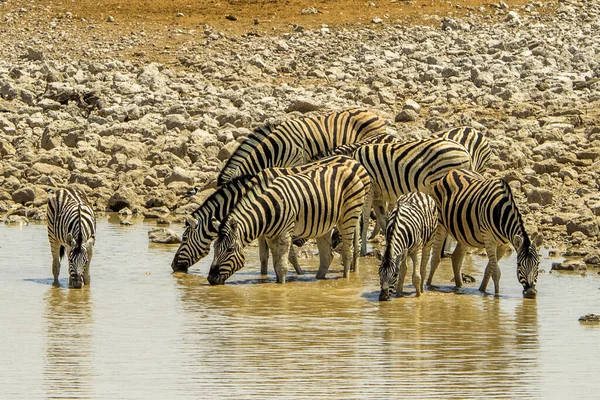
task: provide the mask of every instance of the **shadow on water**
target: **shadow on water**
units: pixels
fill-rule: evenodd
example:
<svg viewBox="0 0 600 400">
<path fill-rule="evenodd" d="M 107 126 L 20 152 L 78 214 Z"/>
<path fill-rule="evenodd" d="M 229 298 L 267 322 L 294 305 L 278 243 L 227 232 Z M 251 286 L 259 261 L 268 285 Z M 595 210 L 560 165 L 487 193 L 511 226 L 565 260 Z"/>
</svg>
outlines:
<svg viewBox="0 0 600 400">
<path fill-rule="evenodd" d="M 81 289 L 66 289 L 52 286 L 47 292 L 44 299 L 46 304 L 44 317 L 46 338 L 46 359 L 44 367 L 44 382 L 48 398 L 91 398 L 92 380 L 92 328 L 93 324 L 91 292 L 88 286 Z"/>
</svg>

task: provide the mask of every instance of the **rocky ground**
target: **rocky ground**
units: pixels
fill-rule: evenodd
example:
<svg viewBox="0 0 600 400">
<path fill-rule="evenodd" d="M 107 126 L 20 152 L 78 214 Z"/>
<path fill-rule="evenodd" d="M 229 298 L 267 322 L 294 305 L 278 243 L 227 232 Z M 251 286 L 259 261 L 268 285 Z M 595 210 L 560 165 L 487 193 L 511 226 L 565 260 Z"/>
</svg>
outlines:
<svg viewBox="0 0 600 400">
<path fill-rule="evenodd" d="M 86 191 L 97 211 L 129 210 L 147 218 L 167 218 L 194 210 L 211 189 L 202 190 L 192 198 L 181 198 L 190 188 L 210 186 L 223 162 L 252 128 L 265 122 L 357 106 L 368 107 L 389 121 L 389 132 L 408 138 L 422 138 L 449 126 L 470 124 L 484 131 L 495 153 L 488 175 L 509 179 L 529 228 L 543 233 L 552 252 L 582 257 L 584 267 L 600 264 L 598 240 L 600 215 L 600 5 L 595 1 L 504 3 L 464 8 L 452 17 L 429 14 L 426 24 L 408 24 L 377 14 L 361 25 L 302 26 L 302 10 L 298 10 L 298 23 L 286 25 L 268 34 L 260 31 L 230 32 L 211 25 L 155 31 L 126 26 L 127 33 L 108 18 L 93 24 L 69 11 L 30 10 L 28 1 L 0 0 L 0 210 L 6 222 L 20 223 L 27 219 L 44 220 L 47 189 L 75 185 Z M 171 38 L 174 46 L 163 46 Z"/>
</svg>

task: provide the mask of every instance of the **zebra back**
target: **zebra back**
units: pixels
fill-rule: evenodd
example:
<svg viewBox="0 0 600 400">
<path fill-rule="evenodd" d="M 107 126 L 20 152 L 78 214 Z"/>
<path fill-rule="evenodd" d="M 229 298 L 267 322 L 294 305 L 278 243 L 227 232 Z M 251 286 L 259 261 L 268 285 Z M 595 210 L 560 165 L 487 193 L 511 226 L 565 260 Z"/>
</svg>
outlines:
<svg viewBox="0 0 600 400">
<path fill-rule="evenodd" d="M 324 153 L 320 153 L 313 157 L 313 160 L 317 160 L 324 157 L 328 156 L 337 155 L 343 155 L 350 156 L 359 148 L 366 145 L 373 144 L 395 143 L 400 142 L 398 137 L 394 135 L 386 133 L 382 133 L 377 135 L 369 137 L 359 142 L 342 145 L 328 151 Z"/>
<path fill-rule="evenodd" d="M 486 179 L 476 172 L 462 169 L 452 171 L 434 186 L 432 195 L 440 211 L 440 220 L 451 235 L 458 241 L 472 247 L 485 247 L 485 235 L 492 235 L 495 241 L 499 243 L 514 243 L 515 235 L 520 235 L 526 243 L 530 243 L 528 236 L 525 231 L 523 221 L 509 185 L 502 179 Z"/>
<path fill-rule="evenodd" d="M 48 219 L 47 223 L 48 229 L 48 235 L 51 242 L 55 241 L 64 245 L 71 245 L 67 241 L 67 236 L 70 233 L 79 246 L 89 238 L 95 237 L 96 227 L 96 219 L 92 208 L 86 196 L 82 191 L 72 188 L 57 190 L 54 196 L 51 196 L 48 201 L 47 212 Z"/>
<path fill-rule="evenodd" d="M 237 176 L 257 174 L 262 169 L 273 167 L 289 167 L 305 163 L 318 154 L 325 154 L 332 149 L 345 144 L 359 141 L 367 137 L 381 133 L 385 130 L 385 121 L 375 114 L 365 109 L 352 109 L 321 116 L 313 116 L 289 120 L 277 125 L 267 125 L 256 129 L 236 150 L 226 163 L 219 174 L 216 184 L 220 186 Z"/>
<path fill-rule="evenodd" d="M 491 154 L 491 150 L 488 142 L 482 132 L 468 126 L 464 126 L 454 128 L 438 133 L 436 136 L 452 140 L 464 146 L 470 152 L 473 162 L 473 170 L 481 173 L 484 171 L 489 161 Z"/>
<path fill-rule="evenodd" d="M 431 191 L 432 185 L 454 168 L 471 168 L 471 156 L 463 146 L 453 141 L 441 138 L 429 139 L 399 143 L 376 144 L 363 146 L 356 150 L 354 157 L 364 167 L 371 178 L 375 193 L 375 197 L 389 202 L 394 202 L 403 194 L 415 191 L 427 193 Z"/>
</svg>

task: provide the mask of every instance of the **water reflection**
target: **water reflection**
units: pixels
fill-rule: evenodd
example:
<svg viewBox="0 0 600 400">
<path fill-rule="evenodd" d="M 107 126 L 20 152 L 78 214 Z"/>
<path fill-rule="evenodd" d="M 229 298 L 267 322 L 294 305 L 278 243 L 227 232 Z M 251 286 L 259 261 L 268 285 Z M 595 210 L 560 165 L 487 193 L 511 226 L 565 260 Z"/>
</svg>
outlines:
<svg viewBox="0 0 600 400">
<path fill-rule="evenodd" d="M 46 353 L 44 373 L 44 382 L 48 398 L 91 398 L 92 376 L 92 304 L 89 286 L 79 290 L 55 287 L 50 288 L 45 296 L 46 307 L 45 312 Z"/>
<path fill-rule="evenodd" d="M 343 396 L 421 396 L 426 397 L 453 396 L 460 392 L 462 398 L 501 397 L 531 397 L 537 393 L 530 385 L 531 376 L 523 374 L 536 366 L 538 354 L 538 330 L 536 302 L 508 296 L 501 298 L 481 295 L 475 288 L 466 288 L 461 295 L 445 291 L 427 292 L 422 298 L 406 297 L 383 303 L 377 301 L 377 262 L 373 260 L 362 261 L 367 265 L 349 280 L 307 281 L 300 280 L 283 286 L 272 283 L 258 284 L 240 275 L 237 284 L 209 287 L 203 275 L 180 275 L 176 277 L 183 311 L 189 316 L 185 334 L 196 358 L 191 362 L 207 366 L 208 379 L 225 394 L 242 387 L 259 394 L 268 379 L 269 394 L 285 395 L 290 385 L 301 385 L 303 394 L 332 398 Z M 198 343 L 210 343 L 210 349 L 198 349 Z M 249 267 L 248 275 L 257 273 Z M 439 276 L 447 283 L 449 276 Z"/>
</svg>

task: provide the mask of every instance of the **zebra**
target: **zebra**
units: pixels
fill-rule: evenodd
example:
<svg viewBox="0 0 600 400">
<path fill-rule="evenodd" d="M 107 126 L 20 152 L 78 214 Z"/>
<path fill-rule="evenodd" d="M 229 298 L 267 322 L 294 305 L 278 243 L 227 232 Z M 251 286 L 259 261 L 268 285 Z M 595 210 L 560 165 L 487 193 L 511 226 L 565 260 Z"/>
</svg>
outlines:
<svg viewBox="0 0 600 400">
<path fill-rule="evenodd" d="M 464 146 L 469 152 L 472 158 L 473 170 L 480 173 L 484 172 L 490 160 L 491 153 L 491 149 L 488 142 L 482 132 L 468 126 L 461 126 L 439 132 L 434 136 L 452 140 Z"/>
<path fill-rule="evenodd" d="M 523 297 L 536 297 L 539 260 L 538 250 L 544 238 L 538 235 L 530 239 L 524 227 L 522 218 L 509 185 L 502 179 L 485 179 L 479 174 L 473 171 L 458 169 L 453 171 L 434 185 L 432 193 L 440 214 L 438 227 L 434 241 L 431 268 L 427 283 L 431 285 L 434 274 L 439 264 L 439 253 L 443 240 L 448 232 L 458 242 L 452 257 L 452 265 L 457 289 L 462 286 L 461 269 L 466 247 L 485 248 L 489 260 L 479 290 L 484 293 L 491 275 L 494 283 L 495 295 L 499 294 L 499 283 L 501 274 L 498 263 L 511 244 L 517 252 L 517 277 L 523 288 Z"/>
<path fill-rule="evenodd" d="M 53 196 L 49 197 L 47 209 L 47 218 L 48 236 L 53 260 L 52 269 L 55 285 L 58 285 L 61 260 L 66 251 L 68 256 L 69 272 L 69 287 L 78 288 L 90 284 L 90 271 L 89 266 L 92 256 L 96 230 L 96 219 L 90 203 L 84 193 L 76 188 L 58 189 Z"/>
<path fill-rule="evenodd" d="M 276 125 L 266 125 L 256 128 L 236 150 L 228 160 L 220 172 L 217 179 L 217 185 L 221 186 L 236 176 L 255 175 L 263 169 L 273 167 L 290 167 L 307 163 L 316 155 L 325 153 L 332 149 L 345 144 L 359 141 L 370 136 L 376 135 L 385 131 L 386 122 L 376 114 L 365 109 L 360 108 L 346 110 L 321 116 L 312 116 L 289 120 Z"/>
<path fill-rule="evenodd" d="M 403 284 L 407 269 L 407 257 L 411 258 L 413 266 L 412 282 L 416 290 L 417 298 L 424 291 L 423 284 L 427 264 L 429 260 L 431 247 L 438 221 L 438 214 L 436 204 L 431 197 L 420 192 L 412 192 L 399 197 L 394 208 L 389 214 L 386 232 L 386 241 L 387 245 L 379 269 L 381 290 L 379 300 L 389 300 L 395 289 L 398 296 L 403 292 Z M 423 253 L 419 263 L 419 251 Z"/>
<path fill-rule="evenodd" d="M 234 273 L 244 266 L 244 257 L 243 248 L 258 237 L 264 236 L 273 255 L 277 281 L 285 284 L 287 265 L 284 255 L 288 253 L 293 235 L 299 238 L 316 238 L 319 251 L 320 264 L 316 279 L 324 279 L 333 256 L 330 240 L 330 232 L 335 225 L 341 231 L 342 241 L 342 259 L 344 267 L 343 277 L 348 277 L 350 269 L 355 269 L 358 256 L 357 245 L 357 222 L 363 206 L 364 200 L 370 189 L 370 180 L 365 170 L 352 158 L 340 156 L 344 161 L 321 166 L 296 174 L 278 177 L 264 190 L 249 190 L 219 226 L 219 235 L 214 245 L 215 253 L 208 277 L 210 285 L 223 284 Z M 215 225 L 220 223 L 215 219 Z"/>
<path fill-rule="evenodd" d="M 257 175 L 250 177 L 246 176 L 233 178 L 230 182 L 220 187 L 207 198 L 191 215 L 186 217 L 182 241 L 175 255 L 171 265 L 174 272 L 187 272 L 192 265 L 208 255 L 212 241 L 216 238 L 218 232 L 213 226 L 211 219 L 224 220 L 238 202 L 250 188 L 257 186 L 265 189 L 276 177 L 298 173 L 317 167 L 330 164 L 341 163 L 350 160 L 346 157 L 332 156 L 305 165 L 289 168 L 269 168 L 262 171 Z M 262 275 L 266 275 L 269 254 L 266 241 L 261 238 L 259 242 L 259 254 Z M 292 248 L 289 255 L 291 263 L 298 275 L 302 275 L 303 271 L 296 258 L 295 253 Z M 298 244 L 303 244 L 304 240 L 298 240 Z M 355 162 L 350 159 L 351 164 Z"/>
<path fill-rule="evenodd" d="M 489 161 L 491 154 L 490 146 L 484 135 L 480 131 L 468 126 L 463 126 L 450 129 L 436 133 L 433 138 L 439 138 L 448 139 L 458 143 L 464 147 L 468 151 L 472 161 L 472 166 L 475 171 L 483 172 Z M 350 156 L 360 148 L 366 145 L 373 144 L 398 143 L 407 143 L 407 141 L 395 135 L 384 133 L 378 135 L 372 136 L 359 142 L 340 146 L 330 151 L 329 154 L 341 154 Z M 385 218 L 388 208 L 388 203 L 384 201 L 378 201 L 375 199 L 373 206 L 376 217 L 376 224 L 371 235 L 370 239 L 374 238 L 386 226 L 380 224 Z M 390 204 L 394 204 L 393 200 Z"/>
<path fill-rule="evenodd" d="M 371 193 L 366 199 L 362 217 L 361 246 L 361 254 L 366 254 L 368 219 L 372 204 L 378 204 L 380 207 L 385 204 L 393 204 L 397 198 L 404 194 L 415 191 L 419 191 L 429 194 L 433 184 L 446 175 L 450 170 L 458 168 L 470 169 L 472 165 L 470 154 L 463 146 L 451 140 L 439 138 L 421 140 L 398 143 L 374 144 L 359 147 L 353 154 L 353 158 L 359 162 L 366 170 L 372 182 Z M 385 213 L 377 212 L 379 226 L 386 226 L 385 219 Z"/>
</svg>

